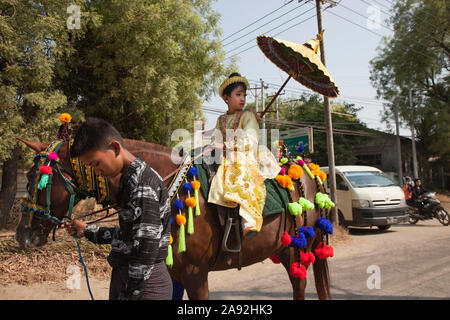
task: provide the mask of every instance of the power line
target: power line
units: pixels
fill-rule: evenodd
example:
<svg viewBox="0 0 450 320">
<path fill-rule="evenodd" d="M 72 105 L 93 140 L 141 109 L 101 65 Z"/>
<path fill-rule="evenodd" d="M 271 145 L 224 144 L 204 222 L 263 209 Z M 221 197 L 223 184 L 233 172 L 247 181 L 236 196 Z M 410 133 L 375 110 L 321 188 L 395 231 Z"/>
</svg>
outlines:
<svg viewBox="0 0 450 320">
<path fill-rule="evenodd" d="M 228 39 L 244 30 L 262 20 L 263 19 L 276 12 L 287 5 L 294 1 L 295 0 L 290 0 L 290 1 L 284 4 L 278 8 L 265 15 L 257 20 L 246 26 L 240 29 L 232 34 L 221 40 L 222 42 Z"/>
<path fill-rule="evenodd" d="M 286 21 L 279 25 L 263 33 L 264 34 L 268 34 L 274 30 L 279 28 L 284 25 L 302 16 L 310 11 L 314 9 L 315 8 L 310 8 L 312 9 L 307 10 L 287 21 Z M 247 44 L 256 40 L 252 39 L 244 43 L 239 46 L 232 49 L 226 52 L 227 55 L 231 52 L 238 49 Z M 301 22 L 297 24 L 300 24 L 304 22 L 304 21 Z M 294 27 L 293 25 L 292 27 Z"/>
<path fill-rule="evenodd" d="M 289 11 L 273 19 L 261 26 L 257 27 L 257 28 L 252 30 L 236 39 L 232 40 L 232 41 L 225 44 L 222 46 L 224 47 L 239 40 L 265 26 L 277 20 L 282 17 L 285 17 L 287 13 L 288 14 L 302 7 L 305 3 L 301 5 L 296 7 Z M 299 16 L 292 18 L 294 19 L 298 17 Z M 292 21 L 290 20 L 285 23 Z"/>
</svg>

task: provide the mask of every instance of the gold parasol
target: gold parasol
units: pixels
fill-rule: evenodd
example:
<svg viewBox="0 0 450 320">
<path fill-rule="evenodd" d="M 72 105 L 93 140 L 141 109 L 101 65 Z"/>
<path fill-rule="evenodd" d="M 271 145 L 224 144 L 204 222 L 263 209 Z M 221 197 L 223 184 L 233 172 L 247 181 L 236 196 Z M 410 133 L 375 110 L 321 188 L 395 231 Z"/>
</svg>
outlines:
<svg viewBox="0 0 450 320">
<path fill-rule="evenodd" d="M 257 37 L 257 41 L 258 45 L 267 58 L 280 68 L 289 74 L 289 78 L 285 82 L 272 101 L 261 114 L 261 118 L 290 79 L 291 77 L 312 90 L 327 97 L 333 98 L 339 96 L 339 90 L 331 76 L 319 58 L 320 52 L 320 40 L 322 40 L 323 32 L 316 36 L 318 37 L 303 44 L 299 44 L 266 36 L 261 36 Z"/>
</svg>

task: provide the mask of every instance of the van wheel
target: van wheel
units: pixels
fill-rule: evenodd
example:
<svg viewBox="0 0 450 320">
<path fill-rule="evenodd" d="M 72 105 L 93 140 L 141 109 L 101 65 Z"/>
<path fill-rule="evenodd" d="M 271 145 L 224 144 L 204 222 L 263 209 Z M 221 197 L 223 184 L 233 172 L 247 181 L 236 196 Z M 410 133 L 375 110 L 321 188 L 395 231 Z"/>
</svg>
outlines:
<svg viewBox="0 0 450 320">
<path fill-rule="evenodd" d="M 379 230 L 383 231 L 387 230 L 392 226 L 390 225 L 379 225 L 381 226 L 377 226 Z"/>
<path fill-rule="evenodd" d="M 347 224 L 343 215 L 341 211 L 338 211 L 338 220 L 339 226 L 344 227 L 342 228 L 347 229 Z"/>
</svg>

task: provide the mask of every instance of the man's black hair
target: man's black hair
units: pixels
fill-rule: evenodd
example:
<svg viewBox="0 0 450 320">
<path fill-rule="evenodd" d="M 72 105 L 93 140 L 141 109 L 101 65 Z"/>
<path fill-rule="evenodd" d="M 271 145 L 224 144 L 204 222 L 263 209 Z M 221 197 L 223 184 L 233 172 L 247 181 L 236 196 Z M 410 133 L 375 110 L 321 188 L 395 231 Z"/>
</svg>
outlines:
<svg viewBox="0 0 450 320">
<path fill-rule="evenodd" d="M 86 121 L 80 125 L 75 136 L 74 141 L 70 149 L 70 156 L 74 158 L 79 156 L 89 151 L 96 150 L 105 150 L 113 140 L 118 141 L 123 147 L 123 139 L 119 132 L 108 122 L 101 119 L 91 117 L 86 119 Z"/>
</svg>

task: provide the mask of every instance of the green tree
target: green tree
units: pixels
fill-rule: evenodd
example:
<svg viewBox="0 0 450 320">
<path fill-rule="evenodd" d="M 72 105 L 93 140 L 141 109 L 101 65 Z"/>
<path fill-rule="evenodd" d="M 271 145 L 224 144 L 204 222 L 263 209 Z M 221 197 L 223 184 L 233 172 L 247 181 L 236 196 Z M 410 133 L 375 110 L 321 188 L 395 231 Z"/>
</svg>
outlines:
<svg viewBox="0 0 450 320">
<path fill-rule="evenodd" d="M 219 31 L 217 27 L 218 15 L 211 8 L 211 0 L 174 0 L 156 1 L 133 0 L 129 1 L 84 1 L 81 12 L 96 13 L 96 19 L 85 20 L 81 17 L 82 31 L 72 31 L 70 40 L 73 46 L 74 53 L 58 60 L 58 73 L 57 86 L 68 96 L 68 103 L 81 109 L 86 116 L 97 116 L 112 122 L 125 137 L 165 144 L 172 130 L 176 128 L 192 129 L 194 120 L 203 118 L 201 107 L 203 99 L 208 98 L 217 85 L 219 77 L 225 75 L 227 70 L 223 65 L 224 53 L 217 38 Z M 77 36 L 77 32 L 82 32 L 84 36 Z"/>
<path fill-rule="evenodd" d="M 393 38 L 384 38 L 378 50 L 378 55 L 370 62 L 372 84 L 376 87 L 378 96 L 390 102 L 385 105 L 384 112 L 384 120 L 392 119 L 394 110 L 398 110 L 401 122 L 409 127 L 413 125 L 417 131 L 419 160 L 427 173 L 427 159 L 431 156 L 439 156 L 444 163 L 450 159 L 450 147 L 448 143 L 450 136 L 450 130 L 448 123 L 450 116 L 449 104 L 450 100 L 450 66 L 450 41 L 449 37 L 450 17 L 450 8 L 446 0 L 402 0 L 395 3 L 393 13 L 388 22 L 394 30 Z M 409 93 L 411 88 L 413 109 L 410 108 Z"/>
<path fill-rule="evenodd" d="M 18 144 L 17 137 L 47 141 L 54 137 L 58 127 L 58 114 L 66 103 L 66 97 L 62 92 L 54 88 L 53 81 L 55 62 L 55 58 L 64 47 L 56 45 L 63 43 L 66 25 L 66 2 L 58 0 L 33 2 L 29 1 L 0 0 L 0 137 L 0 158 L 3 162 L 2 187 L 0 192 L 1 208 L 0 228 L 5 228 L 10 209 L 13 203 L 16 191 L 17 170 L 20 158 L 25 159 L 32 159 L 32 153 Z"/>
<path fill-rule="evenodd" d="M 314 94 L 304 94 L 299 97 L 291 97 L 279 100 L 279 119 L 290 121 L 303 125 L 317 127 L 313 130 L 314 140 L 314 153 L 310 155 L 313 161 L 317 163 L 321 166 L 328 166 L 328 157 L 326 140 L 325 127 L 325 117 L 323 109 L 323 99 L 320 95 Z M 357 112 L 361 109 L 352 104 L 336 102 L 331 102 L 333 127 L 335 129 L 343 129 L 353 131 L 362 131 L 367 130 L 366 126 L 357 117 Z M 334 136 L 335 161 L 336 165 L 346 165 L 355 164 L 357 160 L 353 147 L 361 143 L 363 138 L 355 135 L 335 133 Z M 283 131 L 292 127 L 284 125 L 278 126 L 270 124 L 266 126 L 268 129 L 277 128 Z"/>
</svg>

